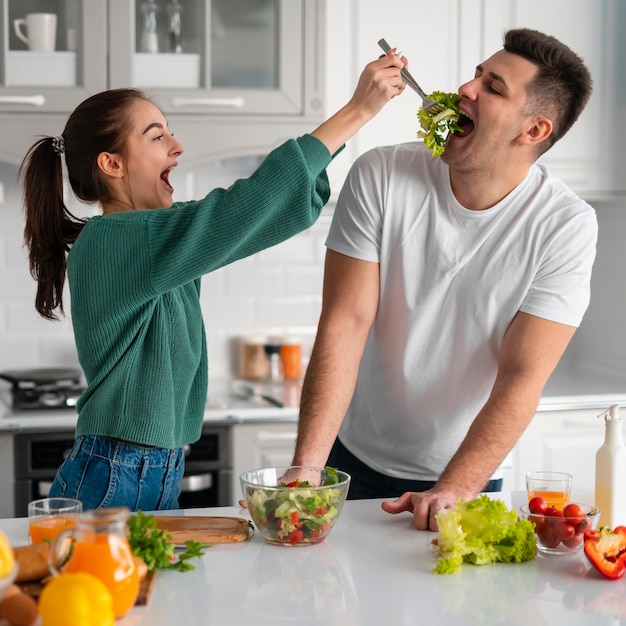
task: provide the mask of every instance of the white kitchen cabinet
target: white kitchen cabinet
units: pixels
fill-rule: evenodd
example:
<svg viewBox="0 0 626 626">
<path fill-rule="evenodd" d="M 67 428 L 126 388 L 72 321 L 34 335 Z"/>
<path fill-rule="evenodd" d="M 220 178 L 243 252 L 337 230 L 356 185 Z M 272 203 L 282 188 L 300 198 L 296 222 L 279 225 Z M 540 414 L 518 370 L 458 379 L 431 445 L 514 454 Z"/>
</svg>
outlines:
<svg viewBox="0 0 626 626">
<path fill-rule="evenodd" d="M 568 472 L 573 475 L 572 493 L 574 497 L 592 497 L 595 489 L 595 454 L 604 441 L 605 428 L 604 420 L 597 417 L 609 407 L 605 406 L 599 408 L 558 411 L 542 411 L 538 412 L 514 448 L 512 456 L 512 470 L 504 479 L 503 491 L 525 490 L 525 476 L 527 472 L 539 470 Z"/>
<path fill-rule="evenodd" d="M 0 112 L 64 112 L 72 110 L 80 101 L 106 87 L 107 57 L 106 3 L 83 0 L 0 0 L 0 30 L 2 37 L 0 48 Z M 55 51 L 47 52 L 29 50 L 26 44 L 19 39 L 15 32 L 14 20 L 23 19 L 27 14 L 39 12 L 53 13 L 57 16 Z"/>
<path fill-rule="evenodd" d="M 246 471 L 266 467 L 286 466 L 291 465 L 297 433 L 297 421 L 284 422 L 238 424 L 232 427 L 233 464 L 232 483 L 233 504 L 237 503 L 242 495 L 239 476 Z"/>
<path fill-rule="evenodd" d="M 152 92 L 166 111 L 278 115 L 322 115 L 324 103 L 321 65 L 323 61 L 324 0 L 177 0 L 112 0 L 95 2 L 88 0 L 0 0 L 2 30 L 0 104 L 2 111 L 70 111 L 86 96 L 106 88 L 136 86 Z M 32 50 L 15 34 L 14 21 L 34 12 L 49 12 L 58 16 L 55 51 L 45 52 Z M 152 44 L 146 45 L 147 21 L 154 26 Z M 180 19 L 176 27 L 172 26 L 172 8 L 177 6 Z M 154 20 L 147 18 L 152 11 Z"/>
<path fill-rule="evenodd" d="M 110 87 L 137 86 L 155 95 L 161 107 L 168 113 L 186 112 L 279 115 L 322 115 L 324 105 L 321 66 L 321 37 L 323 33 L 323 3 L 316 0 L 180 0 L 180 28 L 170 28 L 169 14 L 174 4 L 169 0 L 155 0 L 152 5 L 144 0 L 109 0 L 110 40 Z M 154 9 L 153 38 L 146 37 Z"/>
</svg>

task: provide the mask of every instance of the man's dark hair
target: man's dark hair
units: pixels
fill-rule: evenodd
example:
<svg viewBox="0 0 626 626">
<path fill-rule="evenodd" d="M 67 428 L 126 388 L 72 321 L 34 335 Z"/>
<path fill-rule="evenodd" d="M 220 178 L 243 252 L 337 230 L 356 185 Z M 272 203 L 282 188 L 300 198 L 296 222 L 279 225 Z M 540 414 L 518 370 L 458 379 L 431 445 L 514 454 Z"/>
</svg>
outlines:
<svg viewBox="0 0 626 626">
<path fill-rule="evenodd" d="M 537 66 L 537 74 L 527 87 L 528 97 L 527 109 L 529 114 L 544 115 L 552 120 L 553 130 L 548 139 L 540 145 L 541 152 L 545 152 L 568 131 L 580 115 L 588 101 L 592 90 L 592 78 L 582 59 L 567 46 L 555 38 L 535 30 L 527 29 L 513 29 L 506 32 L 503 46 L 506 51 L 523 57 Z"/>
</svg>

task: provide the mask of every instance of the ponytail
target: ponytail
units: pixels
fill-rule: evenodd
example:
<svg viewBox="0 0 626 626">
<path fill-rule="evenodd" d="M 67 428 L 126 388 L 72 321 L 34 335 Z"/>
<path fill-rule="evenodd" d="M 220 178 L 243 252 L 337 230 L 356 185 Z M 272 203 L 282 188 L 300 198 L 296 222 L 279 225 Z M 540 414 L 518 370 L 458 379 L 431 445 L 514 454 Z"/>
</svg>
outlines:
<svg viewBox="0 0 626 626">
<path fill-rule="evenodd" d="M 70 248 L 87 221 L 76 218 L 64 205 L 62 164 L 63 142 L 62 138 L 45 137 L 34 144 L 25 156 L 20 168 L 20 175 L 23 179 L 25 220 L 24 239 L 29 252 L 30 273 L 37 282 L 35 306 L 40 315 L 48 319 L 58 319 L 55 309 L 63 313 L 63 290 L 66 274 L 66 258 Z"/>
</svg>

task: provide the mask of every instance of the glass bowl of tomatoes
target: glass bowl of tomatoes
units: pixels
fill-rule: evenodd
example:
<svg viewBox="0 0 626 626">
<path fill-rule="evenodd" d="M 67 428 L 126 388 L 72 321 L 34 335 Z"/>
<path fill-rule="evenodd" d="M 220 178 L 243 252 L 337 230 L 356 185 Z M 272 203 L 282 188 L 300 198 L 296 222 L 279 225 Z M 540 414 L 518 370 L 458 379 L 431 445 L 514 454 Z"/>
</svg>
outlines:
<svg viewBox="0 0 626 626">
<path fill-rule="evenodd" d="M 569 502 L 561 509 L 548 505 L 542 497 L 536 497 L 520 507 L 521 515 L 534 524 L 538 549 L 540 553 L 551 555 L 569 555 L 578 553 L 584 545 L 584 532 L 589 529 L 596 529 L 600 515 L 600 509 L 592 505 Z"/>
<path fill-rule="evenodd" d="M 253 523 L 268 543 L 291 546 L 305 546 L 321 542 L 328 536 L 340 514 L 347 496 L 351 476 L 346 473 L 329 467 L 322 468 L 295 466 L 286 466 L 253 470 L 240 475 L 240 482 L 244 498 Z"/>
</svg>

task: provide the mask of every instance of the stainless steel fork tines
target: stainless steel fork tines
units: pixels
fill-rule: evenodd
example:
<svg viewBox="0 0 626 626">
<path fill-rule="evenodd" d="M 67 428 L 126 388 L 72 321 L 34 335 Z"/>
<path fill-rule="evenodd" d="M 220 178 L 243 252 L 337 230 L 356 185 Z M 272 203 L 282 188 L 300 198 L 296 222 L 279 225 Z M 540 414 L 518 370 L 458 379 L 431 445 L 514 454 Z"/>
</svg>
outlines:
<svg viewBox="0 0 626 626">
<path fill-rule="evenodd" d="M 432 115 L 441 112 L 445 109 L 445 106 L 429 98 L 428 97 L 407 69 L 404 66 L 401 70 L 402 77 L 406 84 L 414 90 L 422 99 L 422 105 L 425 110 Z M 378 42 L 378 44 L 386 54 L 392 49 L 384 38 L 381 38 Z"/>
</svg>

